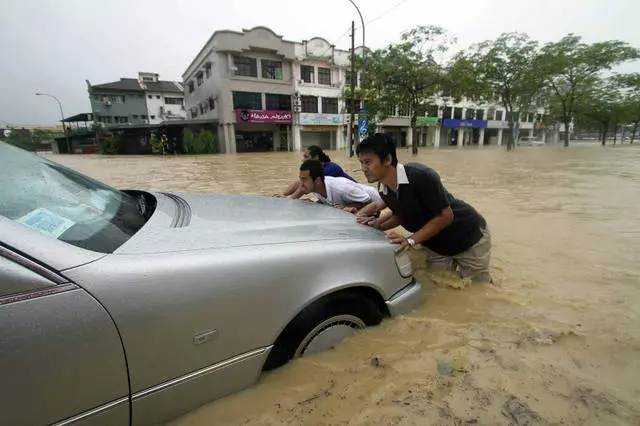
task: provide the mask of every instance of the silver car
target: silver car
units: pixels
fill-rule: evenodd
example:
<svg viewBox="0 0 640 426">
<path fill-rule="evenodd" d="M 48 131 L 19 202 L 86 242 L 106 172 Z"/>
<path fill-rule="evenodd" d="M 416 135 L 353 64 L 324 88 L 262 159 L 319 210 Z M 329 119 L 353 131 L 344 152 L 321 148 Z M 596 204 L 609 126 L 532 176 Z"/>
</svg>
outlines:
<svg viewBox="0 0 640 426">
<path fill-rule="evenodd" d="M 333 208 L 300 201 L 257 196 L 119 191 L 53 162 L 0 142 L 0 423 L 8 425 L 148 425 L 170 420 L 207 402 L 247 387 L 258 381 L 262 371 L 276 368 L 295 358 L 331 348 L 358 329 L 379 324 L 384 317 L 403 314 L 421 305 L 421 286 L 413 277 L 408 255 L 397 257 L 381 232 L 356 223 L 352 215 Z"/>
</svg>

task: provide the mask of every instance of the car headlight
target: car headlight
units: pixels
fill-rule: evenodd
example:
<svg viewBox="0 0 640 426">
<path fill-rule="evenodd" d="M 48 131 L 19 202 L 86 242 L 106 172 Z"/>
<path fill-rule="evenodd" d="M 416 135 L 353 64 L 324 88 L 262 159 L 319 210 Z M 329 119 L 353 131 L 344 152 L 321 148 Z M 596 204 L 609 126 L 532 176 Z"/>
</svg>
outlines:
<svg viewBox="0 0 640 426">
<path fill-rule="evenodd" d="M 394 256 L 397 267 L 400 274 L 403 278 L 407 278 L 413 275 L 411 259 L 408 251 L 403 254 Z"/>
</svg>

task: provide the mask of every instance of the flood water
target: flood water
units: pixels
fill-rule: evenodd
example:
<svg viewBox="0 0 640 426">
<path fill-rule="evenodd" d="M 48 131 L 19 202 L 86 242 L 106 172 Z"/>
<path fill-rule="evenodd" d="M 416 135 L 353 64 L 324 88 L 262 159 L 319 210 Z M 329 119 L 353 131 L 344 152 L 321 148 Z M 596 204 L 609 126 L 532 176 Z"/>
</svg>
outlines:
<svg viewBox="0 0 640 426">
<path fill-rule="evenodd" d="M 170 423 L 174 426 L 238 424 L 259 425 L 348 425 L 559 424 L 611 425 L 640 425 L 640 146 L 602 147 L 592 146 L 519 148 L 511 154 L 500 148 L 422 150 L 416 159 L 407 150 L 399 153 L 400 161 L 420 161 L 437 169 L 448 190 L 473 205 L 489 220 L 494 246 L 492 265 L 495 285 L 469 286 L 452 276 L 425 271 L 423 251 L 415 251 L 412 256 L 417 278 L 424 284 L 425 303 L 419 310 L 358 334 L 334 350 L 298 361 L 265 376 L 255 387 L 207 405 Z M 259 154 L 177 157 L 52 156 L 55 160 L 120 188 L 226 192 L 271 195 L 297 177 L 300 153 L 267 153 Z M 334 151 L 330 156 L 361 182 L 366 182 L 356 159 Z"/>
</svg>

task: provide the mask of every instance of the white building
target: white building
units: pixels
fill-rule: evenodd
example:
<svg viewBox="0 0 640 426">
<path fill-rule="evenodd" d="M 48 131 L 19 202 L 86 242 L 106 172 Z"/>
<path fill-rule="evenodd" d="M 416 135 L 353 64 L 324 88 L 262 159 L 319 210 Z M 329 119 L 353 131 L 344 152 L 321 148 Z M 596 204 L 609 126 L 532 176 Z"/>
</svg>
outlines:
<svg viewBox="0 0 640 426">
<path fill-rule="evenodd" d="M 316 145 L 329 150 L 342 148 L 344 144 L 344 116 L 345 108 L 343 96 L 347 73 L 350 63 L 349 52 L 337 49 L 326 40 L 318 37 L 295 44 L 295 59 L 293 71 L 294 85 L 294 122 L 293 131 L 294 149 L 299 150 L 311 145 Z"/>
</svg>

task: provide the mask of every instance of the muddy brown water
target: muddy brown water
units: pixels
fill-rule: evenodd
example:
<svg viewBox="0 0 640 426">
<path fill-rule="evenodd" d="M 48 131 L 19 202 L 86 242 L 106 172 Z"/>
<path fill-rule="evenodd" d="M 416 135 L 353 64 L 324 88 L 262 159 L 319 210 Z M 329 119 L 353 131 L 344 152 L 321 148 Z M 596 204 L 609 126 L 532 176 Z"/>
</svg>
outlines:
<svg viewBox="0 0 640 426">
<path fill-rule="evenodd" d="M 356 335 L 332 351 L 299 360 L 264 377 L 251 389 L 206 405 L 170 423 L 174 426 L 225 424 L 276 425 L 575 424 L 640 425 L 640 147 L 575 146 L 568 149 L 558 147 L 520 148 L 510 154 L 501 149 L 422 150 L 417 159 L 404 150 L 399 155 L 401 161 L 419 160 L 437 169 L 450 192 L 474 205 L 489 220 L 494 246 L 492 265 L 496 285 L 470 286 L 450 275 L 425 270 L 423 252 L 412 253 L 416 275 L 424 285 L 425 303 L 417 311 Z M 300 153 L 266 153 L 237 155 L 165 157 L 51 156 L 56 160 L 119 188 L 226 192 L 271 195 L 296 178 Z M 356 159 L 348 159 L 342 152 L 329 154 L 360 182 L 365 182 Z"/>
</svg>

